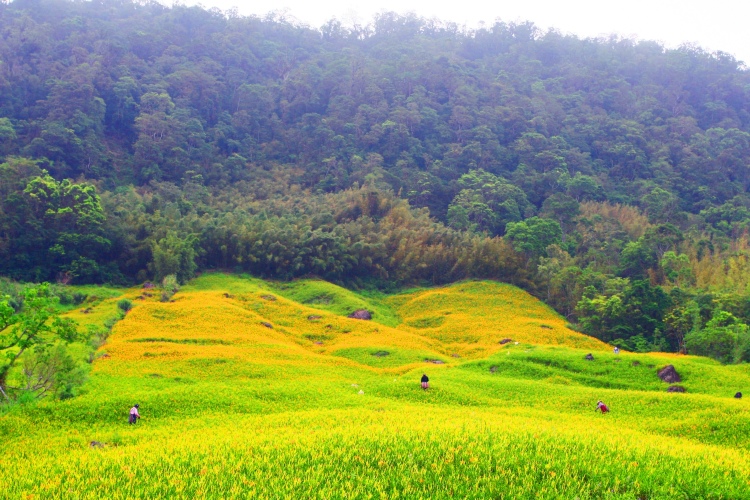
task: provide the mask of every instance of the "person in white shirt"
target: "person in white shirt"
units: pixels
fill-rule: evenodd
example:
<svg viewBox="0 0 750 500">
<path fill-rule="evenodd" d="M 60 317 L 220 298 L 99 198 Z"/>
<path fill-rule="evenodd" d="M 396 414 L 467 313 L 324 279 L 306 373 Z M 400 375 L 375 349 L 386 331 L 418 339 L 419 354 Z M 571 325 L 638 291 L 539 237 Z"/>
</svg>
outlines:
<svg viewBox="0 0 750 500">
<path fill-rule="evenodd" d="M 137 419 L 141 418 L 139 412 L 139 404 L 136 404 L 130 409 L 129 422 L 132 425 L 137 423 Z"/>
</svg>

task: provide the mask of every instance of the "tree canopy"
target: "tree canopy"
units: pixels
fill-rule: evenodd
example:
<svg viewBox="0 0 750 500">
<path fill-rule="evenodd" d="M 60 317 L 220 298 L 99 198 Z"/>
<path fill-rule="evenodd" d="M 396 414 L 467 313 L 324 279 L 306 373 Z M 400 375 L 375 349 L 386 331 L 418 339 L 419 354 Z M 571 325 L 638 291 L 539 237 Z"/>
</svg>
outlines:
<svg viewBox="0 0 750 500">
<path fill-rule="evenodd" d="M 293 23 L 281 15 L 245 17 L 212 9 L 127 0 L 0 2 L 0 273 L 18 280 L 128 283 L 174 275 L 181 282 L 206 269 L 238 270 L 284 279 L 311 274 L 358 286 L 393 287 L 416 282 L 438 283 L 474 277 L 508 280 L 536 293 L 588 332 L 632 348 L 685 348 L 684 314 L 701 297 L 712 297 L 693 329 L 699 332 L 721 310 L 750 322 L 750 312 L 737 305 L 746 297 L 750 273 L 747 231 L 750 217 L 750 71 L 730 55 L 689 46 L 669 50 L 657 43 L 617 37 L 582 39 L 522 22 L 497 22 L 474 30 L 415 16 L 382 13 L 365 26 L 346 27 L 334 19 L 318 29 Z"/>
</svg>

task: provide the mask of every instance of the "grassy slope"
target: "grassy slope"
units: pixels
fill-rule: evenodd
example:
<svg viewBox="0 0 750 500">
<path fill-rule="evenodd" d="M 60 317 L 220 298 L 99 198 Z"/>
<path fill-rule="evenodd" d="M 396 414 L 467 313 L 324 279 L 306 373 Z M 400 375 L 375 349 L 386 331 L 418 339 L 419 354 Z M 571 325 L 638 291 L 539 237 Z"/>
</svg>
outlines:
<svg viewBox="0 0 750 500">
<path fill-rule="evenodd" d="M 149 497 L 206 496 L 219 498 L 270 497 L 414 497 L 748 498 L 750 412 L 746 400 L 731 399 L 734 392 L 750 387 L 748 365 L 725 367 L 707 359 L 659 354 L 612 354 L 604 344 L 567 329 L 561 317 L 517 288 L 477 281 L 381 298 L 365 297 L 315 279 L 280 285 L 250 278 L 210 274 L 195 280 L 166 305 L 133 289 L 123 292 L 137 305 L 115 329 L 105 349 L 110 356 L 97 361 L 86 394 L 69 401 L 13 409 L 0 419 L 0 435 L 12 436 L 0 462 L 0 484 L 12 484 L 1 496 Z M 672 362 L 683 376 L 687 394 L 667 394 L 655 370 Z M 96 303 L 87 315 L 79 309 L 70 314 L 89 321 L 115 313 L 117 296 Z M 124 423 L 126 411 L 137 400 L 145 419 L 135 429 Z M 373 322 L 348 319 L 344 314 L 360 307 L 375 311 Z M 598 398 L 611 405 L 613 412 L 603 417 L 592 410 Z M 416 382 L 425 370 L 432 378 L 432 389 L 425 394 Z M 89 449 L 91 439 L 108 443 L 105 449 Z M 498 341 L 506 337 L 515 341 L 501 346 Z M 595 361 L 583 360 L 592 351 Z"/>
</svg>

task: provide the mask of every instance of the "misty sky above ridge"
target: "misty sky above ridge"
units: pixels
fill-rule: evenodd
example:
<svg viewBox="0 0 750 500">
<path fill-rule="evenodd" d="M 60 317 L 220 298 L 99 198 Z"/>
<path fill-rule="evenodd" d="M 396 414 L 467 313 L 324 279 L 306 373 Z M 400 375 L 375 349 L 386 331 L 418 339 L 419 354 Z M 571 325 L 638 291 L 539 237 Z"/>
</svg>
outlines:
<svg viewBox="0 0 750 500">
<path fill-rule="evenodd" d="M 466 0 L 459 2 L 430 2 L 426 0 L 378 0 L 366 3 L 349 0 L 255 0 L 248 2 L 233 0 L 186 0 L 179 2 L 187 5 L 200 4 L 207 8 L 216 7 L 224 11 L 236 6 L 239 14 L 262 16 L 271 11 L 284 11 L 287 16 L 314 27 L 319 27 L 334 16 L 345 25 L 367 25 L 376 13 L 390 11 L 401 13 L 413 12 L 420 16 L 450 21 L 473 28 L 483 22 L 488 25 L 499 19 L 506 22 L 529 20 L 542 29 L 555 28 L 561 32 L 574 34 L 582 38 L 604 36 L 615 34 L 640 40 L 656 40 L 672 49 L 684 43 L 695 44 L 707 50 L 727 52 L 750 66 L 750 31 L 747 26 L 750 4 L 741 0 L 613 0 L 605 3 L 600 0 L 526 0 L 522 2 L 502 0 L 491 2 L 479 0 Z"/>
</svg>

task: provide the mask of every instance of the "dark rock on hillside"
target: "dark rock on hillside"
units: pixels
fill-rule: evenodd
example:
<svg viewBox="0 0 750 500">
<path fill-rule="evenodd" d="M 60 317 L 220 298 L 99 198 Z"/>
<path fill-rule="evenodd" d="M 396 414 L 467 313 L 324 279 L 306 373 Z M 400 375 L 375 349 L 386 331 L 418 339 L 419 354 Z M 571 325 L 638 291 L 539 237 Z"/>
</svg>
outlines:
<svg viewBox="0 0 750 500">
<path fill-rule="evenodd" d="M 742 393 L 741 392 L 737 392 L 734 396 L 734 398 L 739 399 L 743 398 L 742 397 Z"/>
<path fill-rule="evenodd" d="M 379 351 L 372 353 L 372 356 L 379 357 L 384 357 L 389 355 L 390 353 L 387 351 Z"/>
<path fill-rule="evenodd" d="M 319 315 L 310 315 L 306 318 L 310 321 L 316 321 L 321 319 L 323 317 Z"/>
<path fill-rule="evenodd" d="M 686 390 L 683 386 L 675 385 L 671 385 L 671 386 L 667 388 L 667 392 L 678 392 L 682 393 L 686 392 Z"/>
<path fill-rule="evenodd" d="M 594 359 L 593 355 L 590 353 L 585 356 L 585 359 L 589 361 L 593 361 Z"/>
<path fill-rule="evenodd" d="M 668 365 L 657 373 L 658 377 L 665 382 L 672 383 L 681 382 L 681 377 L 677 372 L 673 365 Z"/>
<path fill-rule="evenodd" d="M 636 360 L 632 362 L 632 366 L 640 366 L 641 364 L 641 362 Z"/>
<path fill-rule="evenodd" d="M 91 441 L 89 445 L 92 448 L 104 448 L 105 446 L 105 444 L 101 442 L 97 441 Z"/>
<path fill-rule="evenodd" d="M 360 309 L 355 311 L 348 315 L 349 318 L 364 320 L 370 320 L 372 319 L 372 315 L 369 311 L 364 309 Z"/>
<path fill-rule="evenodd" d="M 426 362 L 434 364 L 444 364 L 445 362 L 441 360 L 437 359 L 425 359 L 425 363 Z"/>
<path fill-rule="evenodd" d="M 512 339 L 508 338 L 505 338 L 501 340 L 500 339 L 499 344 L 503 345 L 512 342 Z"/>
<path fill-rule="evenodd" d="M 262 325 L 270 329 L 273 329 L 273 325 L 267 322 L 261 322 L 261 326 Z"/>
<path fill-rule="evenodd" d="M 260 297 L 265 300 L 270 301 L 275 301 L 277 300 L 275 296 L 271 295 L 261 295 Z"/>
<path fill-rule="evenodd" d="M 498 371 L 498 367 L 494 365 L 490 367 L 489 370 L 492 373 L 496 373 Z"/>
</svg>

